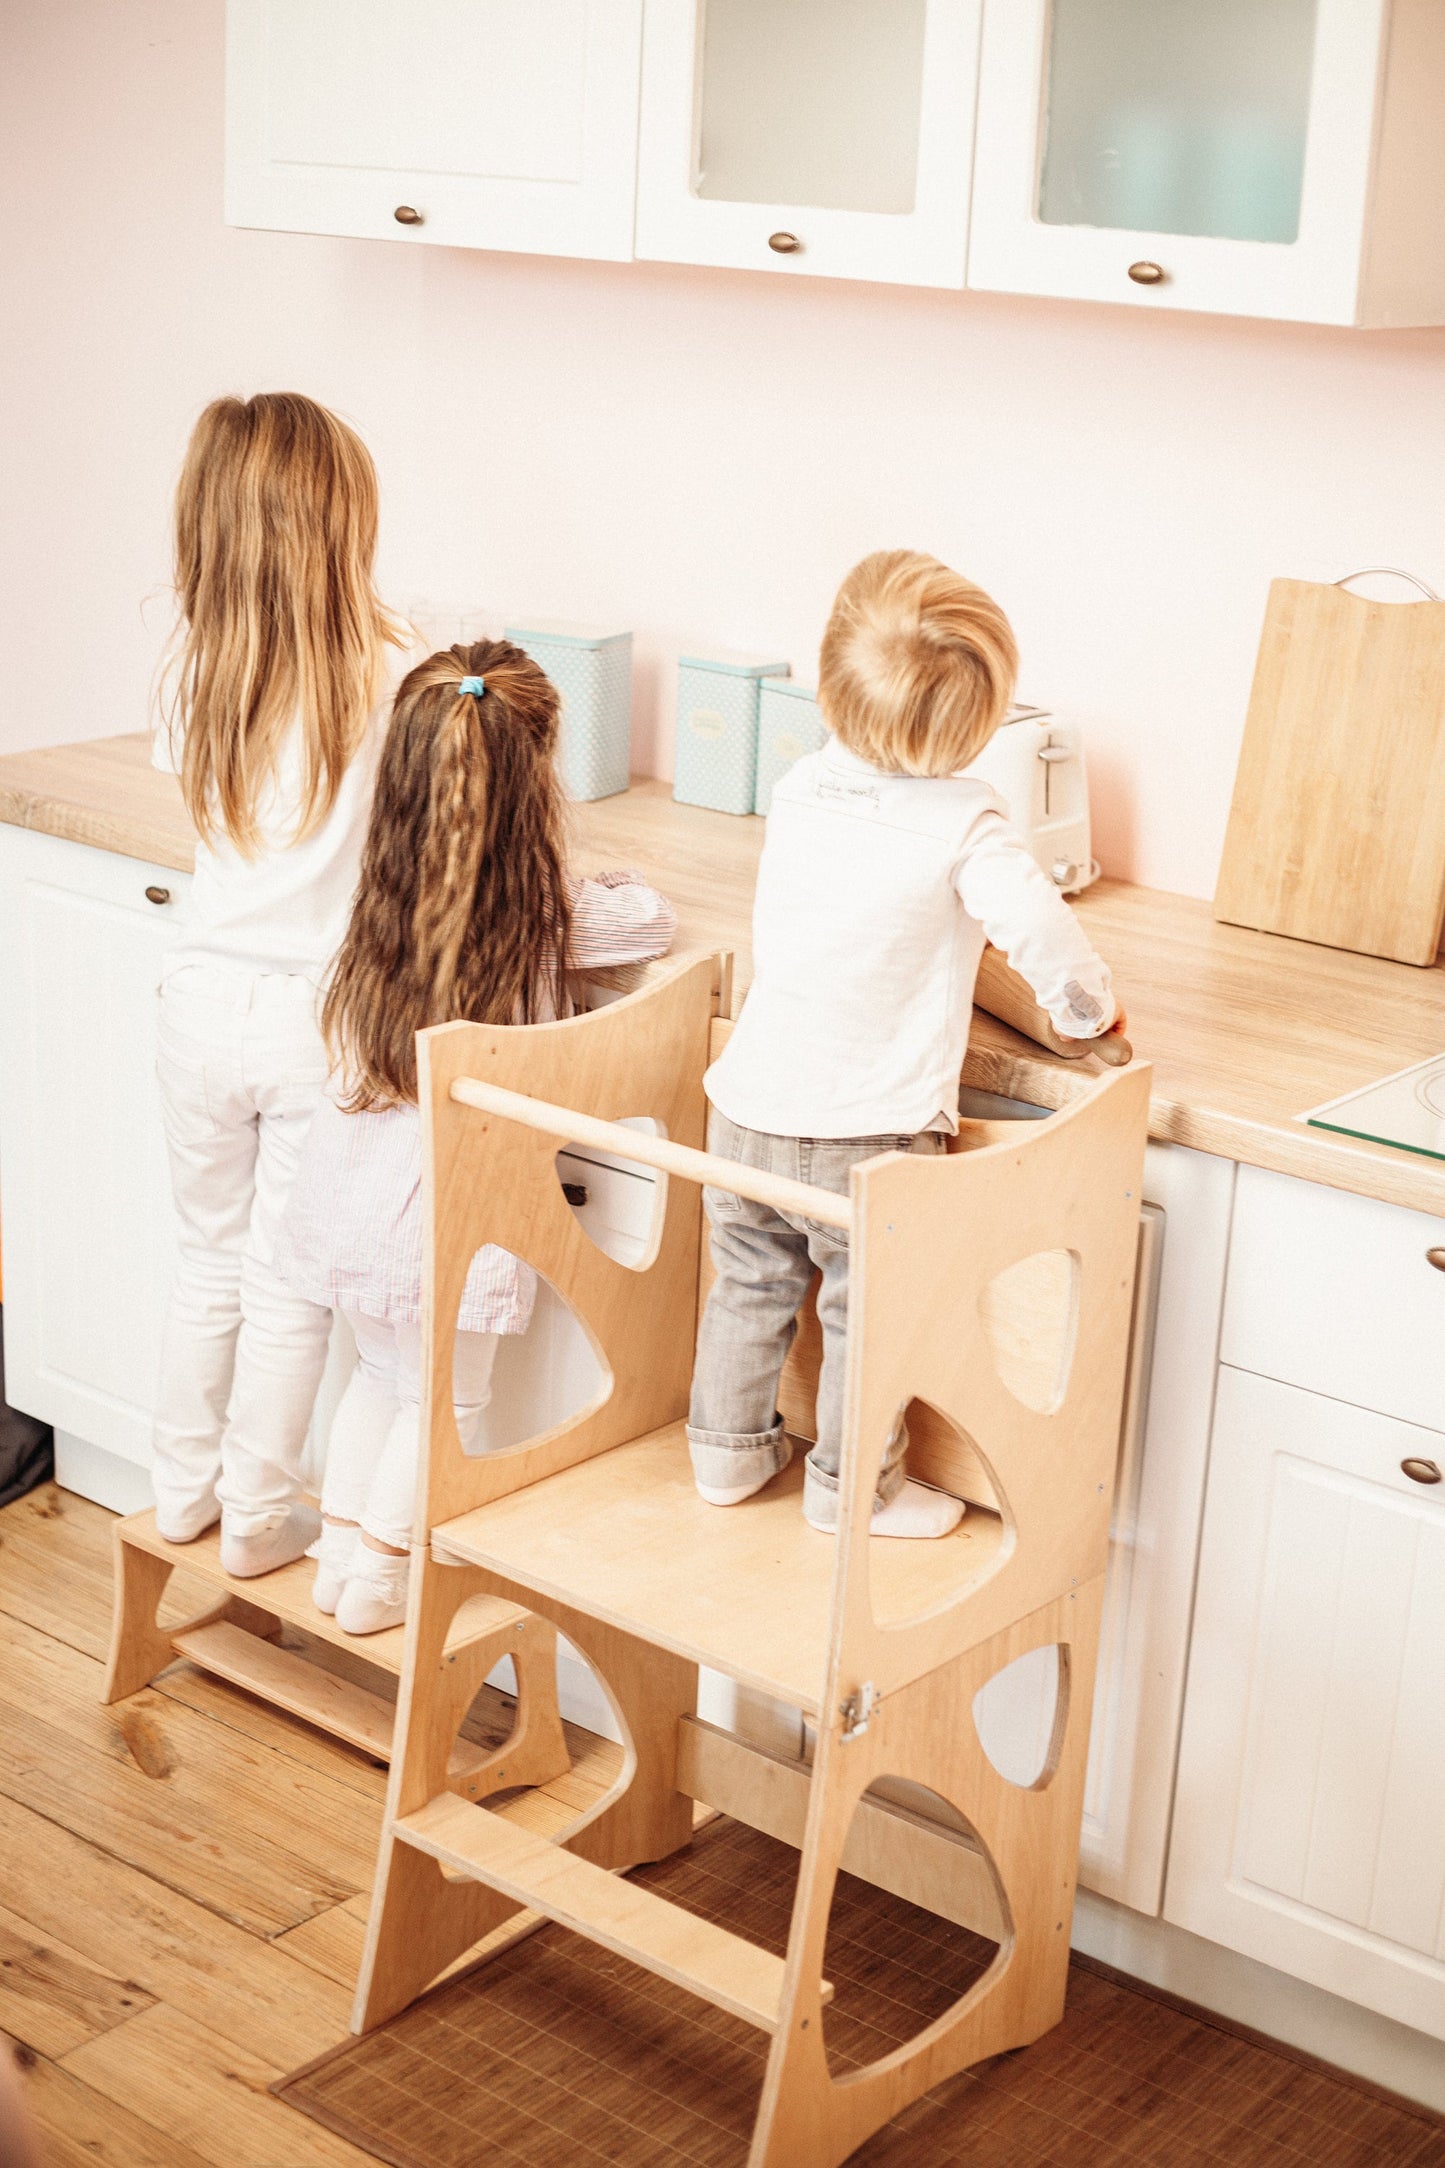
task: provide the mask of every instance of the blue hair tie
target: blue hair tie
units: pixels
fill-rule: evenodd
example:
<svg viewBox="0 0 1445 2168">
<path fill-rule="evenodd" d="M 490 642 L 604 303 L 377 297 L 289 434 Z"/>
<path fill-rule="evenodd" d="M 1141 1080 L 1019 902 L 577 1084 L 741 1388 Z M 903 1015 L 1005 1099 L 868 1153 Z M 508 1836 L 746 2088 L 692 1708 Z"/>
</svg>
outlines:
<svg viewBox="0 0 1445 2168">
<path fill-rule="evenodd" d="M 483 696 L 486 690 L 485 679 L 480 676 L 465 676 L 460 682 L 459 690 L 462 696 L 471 695 L 479 698 Z"/>
</svg>

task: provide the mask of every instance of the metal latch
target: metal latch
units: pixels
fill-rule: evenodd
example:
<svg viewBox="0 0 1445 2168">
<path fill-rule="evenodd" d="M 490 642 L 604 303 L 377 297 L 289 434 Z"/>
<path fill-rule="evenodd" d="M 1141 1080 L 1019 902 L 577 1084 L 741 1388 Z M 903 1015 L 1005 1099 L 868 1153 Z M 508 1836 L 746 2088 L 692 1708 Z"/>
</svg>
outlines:
<svg viewBox="0 0 1445 2168">
<path fill-rule="evenodd" d="M 858 1689 L 841 1702 L 839 1709 L 842 1725 L 841 1737 L 845 1741 L 860 1737 L 867 1731 L 873 1714 L 881 1698 L 877 1693 L 872 1681 L 865 1681 Z"/>
</svg>

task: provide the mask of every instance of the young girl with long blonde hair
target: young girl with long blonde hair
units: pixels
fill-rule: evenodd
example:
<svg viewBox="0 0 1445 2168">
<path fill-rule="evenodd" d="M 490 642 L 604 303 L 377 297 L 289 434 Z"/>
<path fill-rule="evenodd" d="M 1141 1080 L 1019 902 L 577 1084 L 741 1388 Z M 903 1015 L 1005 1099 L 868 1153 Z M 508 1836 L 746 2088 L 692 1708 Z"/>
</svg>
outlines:
<svg viewBox="0 0 1445 2168">
<path fill-rule="evenodd" d="M 313 1126 L 287 1217 L 281 1269 L 306 1298 L 344 1311 L 357 1339 L 358 1365 L 331 1426 L 314 1598 L 346 1632 L 369 1633 L 403 1617 L 419 1449 L 422 1260 L 421 1163 L 415 1040 L 419 1028 L 454 1019 L 525 1025 L 574 1011 L 585 974 L 662 955 L 677 923 L 670 903 L 630 871 L 577 881 L 566 870 L 561 792 L 554 765 L 559 701 L 539 666 L 511 644 L 484 642 L 433 655 L 403 680 L 384 743 L 355 909 L 325 1004 L 324 1020 L 336 1067 L 332 1088 Z M 460 1308 L 452 1386 L 463 1447 L 477 1439 L 500 1335 L 525 1331 L 535 1295 L 535 1274 L 505 1252 L 488 1246 L 473 1259 Z"/>
<path fill-rule="evenodd" d="M 179 1230 L 179 1263 L 166 1330 L 153 1444 L 158 1530 L 177 1543 L 195 1539 L 220 1516 L 223 1563 L 236 1575 L 261 1573 L 301 1555 L 318 1524 L 300 1501 L 300 1459 L 329 1338 L 330 1313 L 294 1294 L 275 1273 L 275 1248 L 286 1197 L 328 1068 L 318 1009 L 327 967 L 341 941 L 359 868 L 387 688 L 386 649 L 403 641 L 372 585 L 378 506 L 373 462 L 354 432 L 325 409 L 296 393 L 217 399 L 199 418 L 188 448 L 175 503 L 176 583 L 183 621 L 155 763 L 175 770 L 200 837 L 187 923 L 164 964 L 160 996 L 158 1072 Z"/>
</svg>

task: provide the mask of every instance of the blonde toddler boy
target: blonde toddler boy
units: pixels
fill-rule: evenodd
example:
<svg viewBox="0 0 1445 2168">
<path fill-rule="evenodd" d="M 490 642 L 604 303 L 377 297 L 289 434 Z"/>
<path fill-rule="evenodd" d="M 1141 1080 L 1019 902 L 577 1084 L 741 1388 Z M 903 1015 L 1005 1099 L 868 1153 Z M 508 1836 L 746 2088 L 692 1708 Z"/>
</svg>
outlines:
<svg viewBox="0 0 1445 2168">
<path fill-rule="evenodd" d="M 1017 646 L 1004 612 L 980 589 L 930 556 L 897 550 L 864 559 L 841 587 L 821 648 L 819 699 L 831 736 L 822 750 L 801 760 L 775 787 L 754 905 L 754 979 L 732 1038 L 706 1077 L 711 1152 L 846 1195 L 853 1164 L 891 1150 L 940 1153 L 955 1128 L 977 969 L 986 937 L 1020 970 L 1060 1034 L 1087 1040 L 1112 1028 L 1117 1014 L 1108 971 L 985 783 L 964 775 L 1008 712 L 1017 670 Z M 712 1189 L 705 1192 L 716 1278 L 703 1316 L 687 1428 L 698 1492 L 718 1507 L 742 1503 L 788 1465 L 793 1449 L 775 1405 L 779 1378 L 815 1268 L 823 1346 L 815 1445 L 807 1460 L 803 1511 L 813 1527 L 837 1526 L 848 1277 L 847 1236 L 838 1230 Z M 962 1502 L 905 1476 L 906 1433 L 901 1423 L 883 1459 L 871 1533 L 916 1539 L 947 1534 L 964 1514 Z"/>
</svg>

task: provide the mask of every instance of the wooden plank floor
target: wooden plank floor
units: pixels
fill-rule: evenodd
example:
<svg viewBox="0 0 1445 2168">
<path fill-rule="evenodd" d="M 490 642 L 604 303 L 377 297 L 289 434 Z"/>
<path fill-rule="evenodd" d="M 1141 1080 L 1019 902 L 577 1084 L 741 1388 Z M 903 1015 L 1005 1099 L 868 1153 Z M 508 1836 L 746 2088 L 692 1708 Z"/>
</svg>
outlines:
<svg viewBox="0 0 1445 2168">
<path fill-rule="evenodd" d="M 373 2157 L 271 2095 L 272 2083 L 345 2038 L 386 1780 L 380 1765 L 183 1664 L 116 1710 L 98 1703 L 111 1608 L 110 1515 L 52 1487 L 0 1512 L 0 2035 L 15 2043 L 51 2168 L 362 2168 Z M 1109 2018 L 1108 2058 L 1069 2113 L 1065 2143 L 1026 2100 L 1002 2099 L 1024 2083 L 1005 2062 L 986 2081 L 1001 2099 L 969 2166 L 1087 2168 L 1122 2162 L 1196 2167 L 1196 2151 L 1157 2135 L 1177 2122 L 1177 2086 L 1158 2083 L 1189 2019 L 1131 1992 Z M 1285 2064 L 1271 2127 L 1301 2164 L 1328 2157 L 1332 2168 L 1445 2168 L 1445 2132 L 1438 2122 Z M 575 1731 L 573 1771 L 506 1810 L 537 1831 L 557 1830 L 613 1779 L 619 1749 Z M 1082 2070 L 1077 2024 L 1096 2022 L 1088 1980 L 1070 1999 L 1071 2020 L 1040 2052 L 1065 2090 Z M 750 1869 L 746 1898 L 729 1891 L 727 1923 L 767 1942 L 768 1878 Z M 894 2126 L 877 2158 L 907 2168 L 933 2108 L 926 2102 Z M 1274 2125 L 1298 2114 L 1304 2094 L 1329 2096 L 1330 2146 Z M 1141 2141 L 1125 2136 L 1113 2105 L 1144 2085 L 1158 2130 Z M 1197 2168 L 1254 2163 L 1235 2122 Z M 502 1735 L 508 1706 L 494 1696 L 469 1728 L 482 1741 Z M 174 1616 L 200 1607 L 207 1590 L 175 1576 Z M 478 1979 L 529 1979 L 537 1964 L 519 1956 Z M 356 1658 L 333 1648 L 327 1660 L 354 1675 Z M 1245 2077 L 1251 2050 L 1225 2041 Z M 584 1945 L 567 1962 L 597 1963 Z"/>
<path fill-rule="evenodd" d="M 51 1485 L 0 1512 L 0 2031 L 14 2043 L 53 2168 L 362 2168 L 369 2157 L 270 2096 L 272 2081 L 345 2037 L 386 1786 L 382 1766 L 183 1664 L 120 1707 L 99 1704 L 111 1608 L 111 1514 Z M 532 1829 L 555 1830 L 611 1780 L 619 1750 L 576 1731 L 572 1774 L 510 1809 Z M 165 1617 L 201 1609 L 210 1592 L 176 1574 Z M 480 1740 L 504 1734 L 508 1705 L 494 1695 L 470 1728 Z M 328 1658 L 343 1673 L 358 1667 L 344 1650 Z"/>
</svg>

